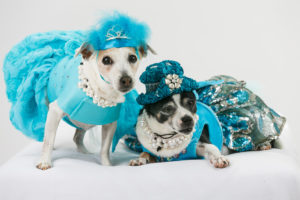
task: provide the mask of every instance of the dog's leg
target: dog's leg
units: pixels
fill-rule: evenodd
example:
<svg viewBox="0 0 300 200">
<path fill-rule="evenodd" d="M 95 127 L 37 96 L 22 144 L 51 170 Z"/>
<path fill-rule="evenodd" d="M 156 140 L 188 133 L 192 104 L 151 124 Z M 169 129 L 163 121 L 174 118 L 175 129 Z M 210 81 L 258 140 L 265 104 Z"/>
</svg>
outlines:
<svg viewBox="0 0 300 200">
<path fill-rule="evenodd" d="M 215 166 L 213 167 L 220 168 L 224 168 L 228 166 L 229 164 L 229 160 L 224 156 L 223 156 L 219 150 L 215 145 L 211 144 L 204 143 L 198 142 L 196 152 L 198 156 L 203 156 L 207 159 L 211 161 L 209 162 Z"/>
<path fill-rule="evenodd" d="M 265 142 L 259 145 L 255 148 L 256 151 L 260 151 L 269 150 L 272 148 L 271 143 L 268 141 Z"/>
<path fill-rule="evenodd" d="M 137 166 L 144 165 L 150 163 L 155 163 L 156 161 L 156 159 L 148 153 L 146 152 L 142 152 L 139 157 L 138 159 L 134 159 L 129 162 L 129 166 Z"/>
<path fill-rule="evenodd" d="M 83 142 L 86 131 L 82 129 L 76 129 L 73 139 L 73 140 L 75 143 L 79 152 L 84 153 L 89 153 L 85 146 Z"/>
<path fill-rule="evenodd" d="M 113 137 L 114 134 L 117 126 L 117 122 L 116 121 L 110 124 L 107 124 L 102 126 L 102 143 L 101 150 L 100 154 L 101 160 L 102 165 L 109 166 L 111 166 L 111 162 L 109 156 L 110 149 Z"/>
<path fill-rule="evenodd" d="M 43 147 L 42 154 L 39 164 L 36 167 L 42 170 L 45 170 L 51 167 L 51 154 L 53 149 L 56 133 L 59 123 L 61 119 L 64 115 L 64 113 L 58 106 L 56 102 L 54 102 L 49 105 L 49 111 L 47 115 L 47 118 L 45 127 L 45 131 Z"/>
</svg>

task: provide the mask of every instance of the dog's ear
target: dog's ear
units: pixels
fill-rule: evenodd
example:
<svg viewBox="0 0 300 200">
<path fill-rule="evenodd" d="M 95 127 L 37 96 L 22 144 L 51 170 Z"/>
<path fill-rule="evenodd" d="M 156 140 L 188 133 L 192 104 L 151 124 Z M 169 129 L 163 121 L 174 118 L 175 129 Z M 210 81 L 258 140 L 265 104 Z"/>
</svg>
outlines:
<svg viewBox="0 0 300 200">
<path fill-rule="evenodd" d="M 85 42 L 85 43 L 82 44 L 76 51 L 75 57 L 77 57 L 80 53 L 82 56 L 82 58 L 86 60 L 90 58 L 90 57 L 93 53 L 93 48 L 89 44 Z"/>
<path fill-rule="evenodd" d="M 141 55 L 141 57 L 146 57 L 147 55 L 147 50 L 149 50 L 152 54 L 157 55 L 157 54 L 153 49 L 152 47 L 147 44 L 146 47 L 146 49 L 142 46 L 139 47 L 139 52 Z"/>
</svg>

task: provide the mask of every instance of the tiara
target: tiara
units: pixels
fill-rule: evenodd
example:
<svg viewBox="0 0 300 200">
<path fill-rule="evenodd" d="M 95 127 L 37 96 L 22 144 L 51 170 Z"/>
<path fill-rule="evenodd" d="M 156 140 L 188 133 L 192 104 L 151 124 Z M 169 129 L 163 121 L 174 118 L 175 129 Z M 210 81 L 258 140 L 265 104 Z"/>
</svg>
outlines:
<svg viewBox="0 0 300 200">
<path fill-rule="evenodd" d="M 115 30 L 116 26 L 113 26 L 112 28 L 107 31 L 106 38 L 107 38 L 106 41 L 117 39 L 131 39 L 125 35 L 127 34 L 122 34 L 123 31 L 121 30 Z"/>
</svg>

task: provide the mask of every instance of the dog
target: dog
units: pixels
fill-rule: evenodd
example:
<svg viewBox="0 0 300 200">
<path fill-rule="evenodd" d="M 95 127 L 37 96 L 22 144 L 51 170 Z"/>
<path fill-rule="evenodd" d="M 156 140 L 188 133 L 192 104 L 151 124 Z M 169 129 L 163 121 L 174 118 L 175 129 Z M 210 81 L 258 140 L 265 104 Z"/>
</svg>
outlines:
<svg viewBox="0 0 300 200">
<path fill-rule="evenodd" d="M 121 103 L 125 101 L 124 95 L 134 87 L 135 83 L 135 75 L 139 65 L 140 61 L 137 57 L 135 50 L 129 47 L 116 48 L 100 51 L 97 58 L 97 54 L 88 44 L 83 44 L 77 51 L 77 55 L 82 53 L 82 66 L 88 70 L 87 74 L 90 74 L 89 81 L 93 80 L 93 75 L 97 75 L 99 71 L 102 75 L 110 84 L 102 81 L 96 86 L 99 91 L 101 91 L 101 96 L 110 102 Z M 52 166 L 51 159 L 51 154 L 53 147 L 57 128 L 61 119 L 68 115 L 58 106 L 56 101 L 49 104 L 49 110 L 46 123 L 44 142 L 41 159 L 37 165 L 37 168 L 45 170 Z M 102 165 L 110 166 L 111 162 L 109 158 L 109 151 L 114 133 L 117 126 L 116 120 L 115 122 L 108 124 L 102 126 L 102 144 L 100 156 Z M 84 153 L 88 152 L 83 144 L 84 135 L 86 131 L 95 125 L 85 124 L 74 120 L 70 120 L 79 128 L 77 128 L 73 139 L 76 144 L 79 151 Z M 140 54 L 142 57 L 146 56 L 145 51 L 140 48 Z"/>
<path fill-rule="evenodd" d="M 136 134 L 140 143 L 147 149 L 152 149 L 151 137 L 144 131 L 147 130 L 155 134 L 156 139 L 162 142 L 163 147 L 158 147 L 157 151 L 151 151 L 151 153 L 145 152 L 141 153 L 138 159 L 131 160 L 129 164 L 131 166 L 138 166 L 156 162 L 157 160 L 152 154 L 155 154 L 156 157 L 171 157 L 183 152 L 188 145 L 197 124 L 198 119 L 196 102 L 196 98 L 193 92 L 185 92 L 178 94 L 174 94 L 155 103 L 145 105 L 141 111 L 137 121 L 136 130 Z M 229 164 L 229 160 L 224 156 L 223 156 L 218 148 L 210 142 L 209 137 L 209 129 L 204 126 L 200 139 L 197 144 L 196 151 L 197 156 L 202 157 L 209 160 L 212 165 L 217 168 L 226 168 Z M 176 141 L 177 145 L 175 145 L 171 148 L 164 148 L 167 143 L 172 139 Z"/>
<path fill-rule="evenodd" d="M 41 157 L 36 167 L 42 170 L 48 169 L 52 166 L 51 157 L 57 129 L 59 124 L 62 119 L 77 129 L 73 138 L 80 152 L 88 152 L 83 144 L 84 135 L 87 130 L 96 125 L 102 125 L 102 138 L 101 159 L 102 165 L 110 165 L 109 152 L 112 140 L 122 108 L 126 102 L 130 102 L 133 98 L 130 93 L 136 83 L 135 76 L 141 59 L 146 56 L 148 50 L 156 54 L 148 44 L 150 29 L 146 24 L 119 12 L 115 11 L 101 19 L 89 31 L 55 31 L 30 35 L 14 47 L 6 56 L 3 68 L 7 89 L 7 96 L 12 105 L 10 118 L 14 126 L 24 134 L 36 140 L 44 142 Z"/>
</svg>

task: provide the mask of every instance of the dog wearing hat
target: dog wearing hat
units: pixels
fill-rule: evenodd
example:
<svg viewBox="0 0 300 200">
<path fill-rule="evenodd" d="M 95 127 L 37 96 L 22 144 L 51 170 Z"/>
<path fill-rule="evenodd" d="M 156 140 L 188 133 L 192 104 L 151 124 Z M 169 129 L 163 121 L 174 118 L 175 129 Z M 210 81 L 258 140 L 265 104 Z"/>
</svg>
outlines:
<svg viewBox="0 0 300 200">
<path fill-rule="evenodd" d="M 93 27 L 87 31 L 56 31 L 31 35 L 17 45 L 7 54 L 3 68 L 7 89 L 7 96 L 12 105 L 10 115 L 11 122 L 16 128 L 31 138 L 44 142 L 41 159 L 37 165 L 39 169 L 46 170 L 52 166 L 51 158 L 56 132 L 61 118 L 76 129 L 74 140 L 79 150 L 84 152 L 83 139 L 85 131 L 96 125 L 102 125 L 102 138 L 101 159 L 102 165 L 111 165 L 109 157 L 109 151 L 114 132 L 117 128 L 117 121 L 119 117 L 135 99 L 137 91 L 131 91 L 135 84 L 135 75 L 141 58 L 146 56 L 147 50 L 151 49 L 147 44 L 150 32 L 149 27 L 145 24 L 117 11 L 103 18 Z"/>
<path fill-rule="evenodd" d="M 135 130 L 127 129 L 125 137 L 125 144 L 131 149 L 141 153 L 139 159 L 130 161 L 130 165 L 134 166 L 159 161 L 168 161 L 200 158 L 205 157 L 216 167 L 225 167 L 230 163 L 220 152 L 222 145 L 227 152 L 239 152 L 257 150 L 266 150 L 275 145 L 283 129 L 286 119 L 278 114 L 264 103 L 262 99 L 255 94 L 246 87 L 246 83 L 229 76 L 216 76 L 207 81 L 197 82 L 187 77 L 183 76 L 183 70 L 179 63 L 175 61 L 166 60 L 161 62 L 150 65 L 140 77 L 141 82 L 145 84 L 146 88 L 146 93 L 138 96 L 136 105 L 130 108 L 137 110 L 128 118 L 127 122 L 134 121 L 129 124 L 134 124 Z M 114 137 L 113 151 L 118 140 L 124 136 L 121 131 L 117 131 Z"/>
<path fill-rule="evenodd" d="M 172 161 L 201 158 L 205 157 L 217 168 L 223 168 L 229 165 L 228 159 L 220 153 L 223 142 L 223 136 L 221 126 L 214 112 L 207 106 L 197 101 L 197 96 L 196 92 L 199 88 L 219 83 L 220 81 L 197 82 L 194 80 L 183 75 L 183 70 L 179 63 L 175 61 L 167 60 L 162 62 L 153 64 L 147 67 L 146 71 L 140 77 L 141 82 L 145 84 L 147 93 L 138 95 L 137 102 L 143 106 L 138 117 L 136 127 L 136 135 L 142 147 L 140 157 L 136 160 L 131 160 L 129 165 L 134 166 L 160 161 Z"/>
</svg>

